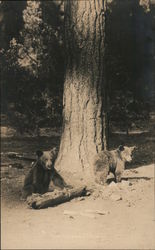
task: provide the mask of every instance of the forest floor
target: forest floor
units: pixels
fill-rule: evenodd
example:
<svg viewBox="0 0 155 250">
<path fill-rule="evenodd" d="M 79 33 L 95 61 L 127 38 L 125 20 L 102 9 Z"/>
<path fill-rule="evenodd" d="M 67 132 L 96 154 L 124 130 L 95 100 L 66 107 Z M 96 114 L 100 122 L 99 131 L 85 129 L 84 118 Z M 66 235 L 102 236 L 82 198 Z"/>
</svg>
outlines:
<svg viewBox="0 0 155 250">
<path fill-rule="evenodd" d="M 138 146 L 135 158 L 123 175 L 129 178 L 116 185 L 113 181 L 110 185 L 103 187 L 96 187 L 91 196 L 77 198 L 55 207 L 51 207 L 46 209 L 36 210 L 29 208 L 26 203 L 20 199 L 23 182 L 25 175 L 30 168 L 30 162 L 20 161 L 22 168 L 13 167 L 12 160 L 6 157 L 5 153 L 12 151 L 20 153 L 25 152 L 31 153 L 36 151 L 40 145 L 42 150 L 50 148 L 59 143 L 59 138 L 43 138 L 37 139 L 33 138 L 25 139 L 6 138 L 1 141 L 2 148 L 1 187 L 1 249 L 155 249 L 155 202 L 154 198 L 155 190 L 155 185 L 154 178 L 155 168 L 153 152 L 155 152 L 155 143 L 152 135 L 147 134 L 145 135 L 137 135 L 127 138 L 123 136 L 114 135 L 111 141 L 111 148 L 119 145 L 122 140 L 128 145 L 134 145 Z"/>
</svg>

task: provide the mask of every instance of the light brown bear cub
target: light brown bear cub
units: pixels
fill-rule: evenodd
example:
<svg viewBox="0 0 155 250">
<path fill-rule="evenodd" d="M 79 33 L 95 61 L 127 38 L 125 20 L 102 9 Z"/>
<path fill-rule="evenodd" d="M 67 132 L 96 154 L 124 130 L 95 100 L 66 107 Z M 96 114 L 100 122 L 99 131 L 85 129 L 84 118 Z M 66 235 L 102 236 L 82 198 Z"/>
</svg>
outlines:
<svg viewBox="0 0 155 250">
<path fill-rule="evenodd" d="M 60 187 L 58 188 L 63 188 L 66 184 L 63 179 L 58 173 L 54 167 L 54 164 L 57 157 L 58 151 L 56 148 L 51 149 L 53 150 L 47 151 L 41 151 L 39 150 L 36 152 L 37 158 L 36 162 L 33 163 L 32 166 L 31 170 L 29 172 L 26 176 L 24 181 L 24 185 L 22 194 L 22 198 L 24 199 L 26 198 L 33 193 L 38 193 L 42 194 L 48 191 L 50 182 L 52 181 L 55 185 Z"/>
<path fill-rule="evenodd" d="M 122 175 L 125 168 L 125 163 L 127 162 L 131 162 L 132 160 L 132 153 L 135 148 L 135 146 L 131 147 L 123 146 L 122 145 L 117 149 L 109 151 L 102 151 L 95 156 L 94 163 L 94 170 L 96 178 L 96 182 L 100 183 L 101 184 L 105 184 L 107 181 L 107 177 L 110 172 L 112 172 L 113 173 L 116 180 L 116 182 L 120 182 L 121 180 Z"/>
</svg>

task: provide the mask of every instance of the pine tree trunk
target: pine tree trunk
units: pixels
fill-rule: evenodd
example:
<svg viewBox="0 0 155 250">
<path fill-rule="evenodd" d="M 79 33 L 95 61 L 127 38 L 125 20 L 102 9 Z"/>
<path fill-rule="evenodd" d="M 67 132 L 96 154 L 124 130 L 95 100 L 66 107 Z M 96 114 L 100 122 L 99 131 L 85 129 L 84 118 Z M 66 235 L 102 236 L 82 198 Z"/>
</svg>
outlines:
<svg viewBox="0 0 155 250">
<path fill-rule="evenodd" d="M 65 1 L 65 31 L 66 53 L 67 62 L 66 67 L 66 75 L 64 87 L 63 106 L 63 129 L 59 153 L 56 165 L 57 169 L 63 172 L 68 172 L 72 174 L 79 175 L 84 178 L 91 179 L 93 178 L 93 158 L 95 154 L 103 149 L 103 139 L 104 135 L 103 122 L 103 111 L 102 99 L 104 87 L 103 63 L 104 49 L 104 20 L 103 1 L 99 0 L 76 0 L 72 1 Z"/>
</svg>

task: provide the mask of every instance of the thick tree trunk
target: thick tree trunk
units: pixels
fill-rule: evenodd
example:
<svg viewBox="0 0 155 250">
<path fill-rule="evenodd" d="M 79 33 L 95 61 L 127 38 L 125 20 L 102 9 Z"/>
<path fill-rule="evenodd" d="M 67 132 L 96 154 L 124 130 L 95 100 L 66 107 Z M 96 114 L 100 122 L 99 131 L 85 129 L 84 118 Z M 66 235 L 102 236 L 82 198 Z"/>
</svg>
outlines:
<svg viewBox="0 0 155 250">
<path fill-rule="evenodd" d="M 56 168 L 62 171 L 67 172 L 91 179 L 93 178 L 93 158 L 95 154 L 103 149 L 103 109 L 102 100 L 104 85 L 103 77 L 104 35 L 104 21 L 103 0 L 75 0 L 73 1 L 65 1 L 65 28 L 66 56 L 67 60 L 66 75 L 64 87 L 63 105 L 63 130 L 60 147 L 58 158 L 56 164 Z"/>
</svg>

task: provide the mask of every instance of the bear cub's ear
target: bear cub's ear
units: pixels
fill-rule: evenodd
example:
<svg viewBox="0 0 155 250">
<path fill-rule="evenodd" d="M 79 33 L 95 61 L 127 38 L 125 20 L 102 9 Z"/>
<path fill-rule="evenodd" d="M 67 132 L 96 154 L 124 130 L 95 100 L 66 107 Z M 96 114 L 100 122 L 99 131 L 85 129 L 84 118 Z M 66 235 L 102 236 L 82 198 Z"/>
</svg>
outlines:
<svg viewBox="0 0 155 250">
<path fill-rule="evenodd" d="M 55 147 L 51 149 L 50 152 L 56 154 L 58 153 L 58 149 Z"/>
<path fill-rule="evenodd" d="M 120 151 L 123 151 L 124 150 L 124 146 L 122 145 L 120 145 L 119 148 Z"/>
<path fill-rule="evenodd" d="M 37 156 L 40 157 L 44 154 L 43 153 L 41 150 L 37 150 L 36 153 Z"/>
</svg>

